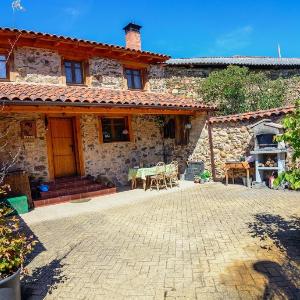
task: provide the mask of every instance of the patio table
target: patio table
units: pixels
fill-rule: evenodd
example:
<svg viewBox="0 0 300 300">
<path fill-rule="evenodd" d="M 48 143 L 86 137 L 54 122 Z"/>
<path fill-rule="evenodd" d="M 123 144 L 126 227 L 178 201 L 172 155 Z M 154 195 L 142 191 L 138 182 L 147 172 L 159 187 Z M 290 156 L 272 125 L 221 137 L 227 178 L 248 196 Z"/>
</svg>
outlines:
<svg viewBox="0 0 300 300">
<path fill-rule="evenodd" d="M 139 178 L 143 180 L 143 186 L 144 190 L 146 190 L 147 184 L 147 178 L 156 174 L 156 166 L 152 167 L 134 168 L 130 168 L 128 172 L 128 181 L 131 181 L 132 190 L 135 186 L 136 188 L 136 179 Z M 174 171 L 175 171 L 174 166 L 173 164 L 168 164 L 164 166 L 166 167 L 162 167 L 166 173 L 170 173 Z"/>
</svg>

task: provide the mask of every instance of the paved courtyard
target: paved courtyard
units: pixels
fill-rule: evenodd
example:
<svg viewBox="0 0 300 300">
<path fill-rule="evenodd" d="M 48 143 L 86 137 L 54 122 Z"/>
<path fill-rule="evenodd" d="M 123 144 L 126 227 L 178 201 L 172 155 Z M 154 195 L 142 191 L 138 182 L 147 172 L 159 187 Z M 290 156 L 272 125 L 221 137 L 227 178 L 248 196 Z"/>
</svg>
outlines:
<svg viewBox="0 0 300 300">
<path fill-rule="evenodd" d="M 23 216 L 28 228 L 35 236 L 39 242 L 28 266 L 29 276 L 23 280 L 24 299 L 208 299 L 300 299 L 300 193 L 266 190 L 254 190 L 235 185 L 208 184 L 190 186 L 166 192 L 144 192 L 139 190 L 123 192 L 113 195 L 99 198 L 83 203 L 69 203 L 41 208 Z"/>
</svg>

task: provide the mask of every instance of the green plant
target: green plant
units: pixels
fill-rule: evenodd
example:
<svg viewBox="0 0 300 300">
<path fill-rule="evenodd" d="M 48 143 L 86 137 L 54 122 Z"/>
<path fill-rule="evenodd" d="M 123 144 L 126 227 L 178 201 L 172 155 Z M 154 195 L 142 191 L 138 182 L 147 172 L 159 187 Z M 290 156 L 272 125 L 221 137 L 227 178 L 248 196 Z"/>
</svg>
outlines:
<svg viewBox="0 0 300 300">
<path fill-rule="evenodd" d="M 202 172 L 200 176 L 201 179 L 205 180 L 209 180 L 211 177 L 211 173 L 207 170 L 206 170 Z"/>
<path fill-rule="evenodd" d="M 295 112 L 287 116 L 283 119 L 283 125 L 285 130 L 283 134 L 276 137 L 277 142 L 278 141 L 283 141 L 293 148 L 293 153 L 293 158 L 292 156 L 294 163 L 299 157 L 300 159 L 300 100 L 296 100 L 296 107 Z"/>
<path fill-rule="evenodd" d="M 261 109 L 267 109 L 282 106 L 286 89 L 286 88 L 282 80 L 269 80 L 265 74 L 261 72 L 250 72 L 247 67 L 229 66 L 226 69 L 219 71 L 212 72 L 207 79 L 203 81 L 200 87 L 200 92 L 203 96 L 204 102 L 212 102 L 218 105 L 220 114 L 224 115 L 229 114 L 241 113 L 249 111 L 255 111 Z"/>
<path fill-rule="evenodd" d="M 283 125 L 285 130 L 283 134 L 276 137 L 277 142 L 282 142 L 282 141 L 286 143 L 293 149 L 293 153 L 292 158 L 294 164 L 292 169 L 286 172 L 282 172 L 274 181 L 274 185 L 278 186 L 285 183 L 288 183 L 291 189 L 298 190 L 300 189 L 300 170 L 298 165 L 297 167 L 297 162 L 300 158 L 300 100 L 296 100 L 296 107 L 295 112 L 287 116 L 283 120 Z"/>
<path fill-rule="evenodd" d="M 300 169 L 292 169 L 292 170 L 284 172 L 281 172 L 278 176 L 274 181 L 273 183 L 275 187 L 278 187 L 287 183 L 290 187 L 291 189 L 295 190 L 299 190 L 300 188 Z"/>
<path fill-rule="evenodd" d="M 37 241 L 34 241 L 32 236 L 28 237 L 20 231 L 20 223 L 18 218 L 14 216 L 11 216 L 12 210 L 7 206 L 3 202 L 0 205 L 0 279 L 3 279 L 11 275 L 19 269 L 23 267 L 24 260 L 27 254 L 29 254 L 32 250 Z"/>
</svg>

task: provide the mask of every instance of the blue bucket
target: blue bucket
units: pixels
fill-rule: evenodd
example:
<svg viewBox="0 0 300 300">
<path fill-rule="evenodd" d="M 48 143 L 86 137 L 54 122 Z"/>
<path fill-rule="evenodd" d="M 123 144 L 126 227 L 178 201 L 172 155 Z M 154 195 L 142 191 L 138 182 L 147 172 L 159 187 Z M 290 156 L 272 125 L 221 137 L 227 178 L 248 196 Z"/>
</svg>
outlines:
<svg viewBox="0 0 300 300">
<path fill-rule="evenodd" d="M 49 187 L 50 186 L 46 185 L 43 184 L 39 186 L 38 189 L 42 192 L 48 192 L 49 191 Z"/>
</svg>

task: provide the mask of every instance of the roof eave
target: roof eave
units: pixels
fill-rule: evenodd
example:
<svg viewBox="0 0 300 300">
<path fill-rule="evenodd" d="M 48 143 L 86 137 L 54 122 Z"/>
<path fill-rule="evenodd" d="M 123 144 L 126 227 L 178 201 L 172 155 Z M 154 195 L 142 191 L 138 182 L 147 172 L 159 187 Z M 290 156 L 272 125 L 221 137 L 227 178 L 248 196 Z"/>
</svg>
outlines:
<svg viewBox="0 0 300 300">
<path fill-rule="evenodd" d="M 11 106 L 15 105 L 28 106 L 50 106 L 73 107 L 90 107 L 109 108 L 114 109 L 112 108 L 137 109 L 152 109 L 172 111 L 178 111 L 178 110 L 195 112 L 212 111 L 216 111 L 216 107 L 204 106 L 200 106 L 196 107 L 190 106 L 183 106 L 177 105 L 179 106 L 161 105 L 153 105 L 119 104 L 100 103 L 70 102 L 65 102 L 57 100 L 58 101 L 38 101 L 30 100 L 32 101 L 18 100 L 13 100 L 1 98 L 0 101 L 7 101 L 4 105 Z"/>
</svg>

